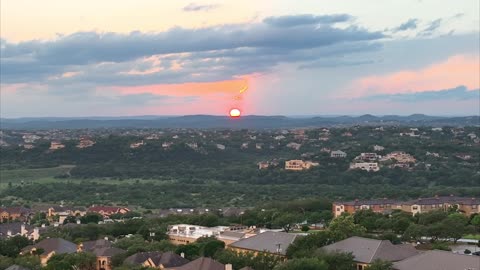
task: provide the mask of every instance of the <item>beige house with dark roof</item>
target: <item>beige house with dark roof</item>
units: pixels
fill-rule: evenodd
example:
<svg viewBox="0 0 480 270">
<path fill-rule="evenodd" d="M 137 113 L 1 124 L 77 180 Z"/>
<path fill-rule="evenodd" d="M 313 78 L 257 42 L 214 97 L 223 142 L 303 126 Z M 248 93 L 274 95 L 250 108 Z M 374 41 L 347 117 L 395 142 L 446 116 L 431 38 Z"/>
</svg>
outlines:
<svg viewBox="0 0 480 270">
<path fill-rule="evenodd" d="M 389 240 L 379 240 L 360 237 L 351 237 L 346 239 L 321 248 L 321 250 L 329 252 L 335 252 L 352 253 L 355 261 L 357 270 L 364 270 L 374 261 L 378 259 L 380 260 L 394 262 L 402 260 L 418 254 L 418 252 L 412 245 L 393 245 Z"/>
<path fill-rule="evenodd" d="M 74 253 L 77 251 L 77 245 L 64 239 L 60 238 L 47 238 L 33 245 L 25 247 L 21 252 L 20 255 L 30 254 L 34 254 L 38 249 L 43 249 L 43 252 L 40 257 L 41 264 L 45 266 L 50 258 L 55 254 Z"/>
</svg>

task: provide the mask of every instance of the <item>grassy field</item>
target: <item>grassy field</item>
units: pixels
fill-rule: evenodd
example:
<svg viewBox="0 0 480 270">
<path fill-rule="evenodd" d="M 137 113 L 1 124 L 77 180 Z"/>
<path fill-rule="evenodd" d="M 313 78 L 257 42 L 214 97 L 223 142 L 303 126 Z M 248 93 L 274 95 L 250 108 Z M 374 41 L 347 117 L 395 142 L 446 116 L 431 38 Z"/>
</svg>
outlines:
<svg viewBox="0 0 480 270">
<path fill-rule="evenodd" d="M 480 234 L 474 234 L 476 235 L 472 234 L 468 234 L 470 235 L 467 235 L 461 238 L 467 239 L 478 240 L 480 240 Z"/>
<path fill-rule="evenodd" d="M 55 180 L 55 176 L 63 175 L 69 173 L 74 166 L 72 165 L 61 165 L 63 166 L 49 168 L 29 169 L 7 170 L 0 170 L 0 188 L 6 187 L 10 181 L 13 184 L 17 184 L 23 181 L 24 183 L 31 182 L 36 182 L 42 180 Z"/>
<path fill-rule="evenodd" d="M 121 179 L 123 180 L 104 178 L 96 178 L 85 180 L 86 179 L 66 178 L 56 178 L 56 176 L 68 174 L 70 170 L 75 166 L 71 165 L 61 165 L 63 166 L 49 168 L 29 169 L 7 170 L 0 170 L 0 190 L 6 188 L 9 182 L 16 185 L 23 183 L 27 184 L 34 183 L 39 183 L 44 184 L 62 182 L 78 183 L 86 181 L 96 183 L 116 185 L 121 184 L 134 184 L 136 183 L 163 184 L 176 182 L 174 180 L 158 179 Z"/>
</svg>

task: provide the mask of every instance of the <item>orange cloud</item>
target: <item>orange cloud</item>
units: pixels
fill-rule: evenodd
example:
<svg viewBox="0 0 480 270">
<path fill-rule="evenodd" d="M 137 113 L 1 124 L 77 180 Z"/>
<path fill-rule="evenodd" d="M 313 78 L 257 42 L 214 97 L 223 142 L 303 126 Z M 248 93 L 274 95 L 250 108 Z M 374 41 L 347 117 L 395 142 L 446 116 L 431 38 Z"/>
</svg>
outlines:
<svg viewBox="0 0 480 270">
<path fill-rule="evenodd" d="M 164 95 L 180 97 L 191 96 L 201 96 L 199 97 L 211 96 L 219 94 L 231 95 L 232 99 L 236 95 L 238 95 L 240 90 L 244 89 L 246 85 L 246 80 L 242 79 L 238 79 L 234 80 L 229 80 L 213 82 L 188 83 L 176 84 L 165 84 L 151 85 L 127 87 L 112 87 L 111 89 L 121 94 L 133 94 L 148 93 L 158 95 Z"/>
<path fill-rule="evenodd" d="M 479 55 L 455 55 L 442 62 L 433 64 L 424 68 L 416 70 L 406 70 L 384 75 L 377 75 L 365 77 L 354 81 L 350 87 L 352 96 L 356 97 L 375 94 L 391 94 L 408 93 L 440 90 L 452 88 L 463 85 L 471 90 L 480 88 L 480 77 L 479 79 L 480 69 L 479 62 L 480 60 Z"/>
</svg>

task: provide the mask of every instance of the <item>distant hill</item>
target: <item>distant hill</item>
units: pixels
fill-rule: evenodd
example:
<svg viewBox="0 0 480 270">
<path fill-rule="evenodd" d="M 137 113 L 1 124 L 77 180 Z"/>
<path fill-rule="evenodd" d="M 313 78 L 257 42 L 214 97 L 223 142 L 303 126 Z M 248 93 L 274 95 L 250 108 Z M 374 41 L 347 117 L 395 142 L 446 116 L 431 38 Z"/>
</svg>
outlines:
<svg viewBox="0 0 480 270">
<path fill-rule="evenodd" d="M 420 114 L 415 114 L 408 116 L 399 116 L 395 115 L 377 116 L 367 114 L 359 116 L 327 116 L 305 117 L 267 116 L 260 116 L 252 115 L 234 119 L 224 116 L 200 115 L 176 116 L 147 116 L 125 117 L 105 117 L 63 118 L 59 117 L 41 118 L 22 118 L 14 119 L 0 118 L 0 129 L 69 129 L 92 128 L 233 128 L 266 129 L 335 126 L 370 125 L 399 125 L 420 126 L 424 125 L 433 126 L 480 126 L 480 116 L 447 117 L 431 116 Z"/>
</svg>

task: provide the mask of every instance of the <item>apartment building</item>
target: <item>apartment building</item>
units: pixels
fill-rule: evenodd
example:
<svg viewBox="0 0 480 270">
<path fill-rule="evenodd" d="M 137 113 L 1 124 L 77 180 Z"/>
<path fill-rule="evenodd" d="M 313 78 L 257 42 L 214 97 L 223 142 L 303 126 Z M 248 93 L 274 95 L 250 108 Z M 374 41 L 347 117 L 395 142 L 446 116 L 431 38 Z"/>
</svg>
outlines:
<svg viewBox="0 0 480 270">
<path fill-rule="evenodd" d="M 357 211 L 370 209 L 375 212 L 380 213 L 388 213 L 394 210 L 401 210 L 410 213 L 414 215 L 418 213 L 425 213 L 430 211 L 441 210 L 446 211 L 453 207 L 458 211 L 468 216 L 476 213 L 480 213 L 480 198 L 468 198 L 453 196 L 434 196 L 436 197 L 414 199 L 414 200 L 403 201 L 387 199 L 367 200 L 359 200 L 343 202 L 333 202 L 332 211 L 335 217 L 339 216 L 343 213 L 353 214 Z"/>
</svg>

